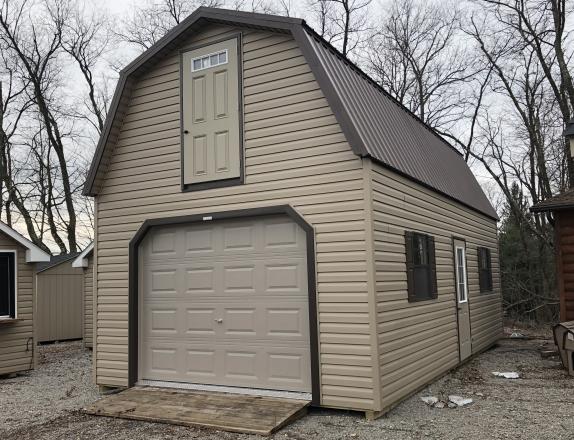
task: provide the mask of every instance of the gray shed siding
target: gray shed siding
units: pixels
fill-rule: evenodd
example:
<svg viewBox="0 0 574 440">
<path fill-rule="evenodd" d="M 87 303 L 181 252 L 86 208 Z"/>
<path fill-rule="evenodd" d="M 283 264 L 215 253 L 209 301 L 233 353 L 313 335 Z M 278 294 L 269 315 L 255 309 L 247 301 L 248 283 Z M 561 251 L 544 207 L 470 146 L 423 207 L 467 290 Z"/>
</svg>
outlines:
<svg viewBox="0 0 574 440">
<path fill-rule="evenodd" d="M 0 323 L 0 375 L 33 369 L 35 365 L 35 338 L 34 334 L 35 296 L 35 265 L 26 263 L 26 249 L 5 234 L 0 233 L 0 250 L 17 250 L 17 274 L 16 289 L 17 301 L 17 317 L 18 321 L 10 323 Z"/>
<path fill-rule="evenodd" d="M 180 184 L 179 59 L 177 49 L 135 84 L 102 187 L 97 197 L 96 270 L 97 307 L 95 361 L 97 384 L 126 387 L 128 374 L 128 243 L 145 219 L 290 204 L 315 228 L 321 388 L 321 404 L 325 406 L 376 411 L 380 403 L 379 378 L 373 344 L 376 339 L 372 322 L 373 290 L 368 288 L 372 266 L 368 262 L 365 223 L 365 195 L 363 161 L 353 153 L 299 48 L 289 35 L 250 30 L 243 30 L 245 185 L 181 193 Z M 238 29 L 213 25 L 206 28 L 189 41 L 190 45 L 214 41 L 237 33 Z"/>
<path fill-rule="evenodd" d="M 373 162 L 371 171 L 374 239 L 374 261 L 376 270 L 377 325 L 382 393 L 382 407 L 384 411 L 433 379 L 459 364 L 457 318 L 453 258 L 453 235 L 466 240 L 472 351 L 474 355 L 490 346 L 500 337 L 502 330 L 502 315 L 496 222 L 413 182 Z M 435 237 L 438 287 L 438 299 L 412 303 L 408 303 L 404 233 L 406 229 L 425 232 Z M 477 261 L 477 245 L 491 249 L 494 291 L 489 294 L 479 293 Z"/>
<path fill-rule="evenodd" d="M 37 273 L 37 342 L 45 342 L 81 339 L 83 335 L 83 287 L 84 277 L 82 268 L 72 268 L 72 259 Z"/>
</svg>

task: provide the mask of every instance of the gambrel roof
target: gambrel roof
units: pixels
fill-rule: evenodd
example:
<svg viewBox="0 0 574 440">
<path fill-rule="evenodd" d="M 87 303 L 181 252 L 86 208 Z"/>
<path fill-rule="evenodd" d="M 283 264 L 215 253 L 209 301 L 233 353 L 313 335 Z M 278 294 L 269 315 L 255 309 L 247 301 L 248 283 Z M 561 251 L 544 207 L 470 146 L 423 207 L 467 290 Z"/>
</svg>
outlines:
<svg viewBox="0 0 574 440">
<path fill-rule="evenodd" d="M 84 190 L 84 194 L 93 196 L 98 194 L 113 145 L 117 139 L 129 99 L 131 87 L 137 79 L 180 45 L 198 29 L 210 23 L 240 26 L 291 34 L 299 46 L 322 90 L 353 151 L 361 157 L 368 157 L 398 173 L 492 218 L 497 220 L 497 215 L 460 153 L 433 130 L 390 96 L 380 86 L 311 29 L 302 19 L 211 8 L 200 7 L 153 46 L 122 70 L 102 135 L 99 141 Z"/>
</svg>

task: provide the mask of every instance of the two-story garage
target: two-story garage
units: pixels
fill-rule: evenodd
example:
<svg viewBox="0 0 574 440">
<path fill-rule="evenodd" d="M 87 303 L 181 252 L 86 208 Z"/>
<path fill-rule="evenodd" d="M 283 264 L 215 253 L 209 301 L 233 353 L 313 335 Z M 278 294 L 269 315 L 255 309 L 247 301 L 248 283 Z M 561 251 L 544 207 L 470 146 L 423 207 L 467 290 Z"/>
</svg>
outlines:
<svg viewBox="0 0 574 440">
<path fill-rule="evenodd" d="M 376 416 L 440 375 L 493 344 L 501 334 L 501 305 L 496 225 L 497 215 L 461 155 L 299 19 L 206 8 L 199 9 L 123 70 L 84 190 L 96 200 L 96 229 L 94 247 L 95 377 L 100 386 L 160 385 L 234 387 L 306 393 L 316 405 L 364 411 Z"/>
</svg>

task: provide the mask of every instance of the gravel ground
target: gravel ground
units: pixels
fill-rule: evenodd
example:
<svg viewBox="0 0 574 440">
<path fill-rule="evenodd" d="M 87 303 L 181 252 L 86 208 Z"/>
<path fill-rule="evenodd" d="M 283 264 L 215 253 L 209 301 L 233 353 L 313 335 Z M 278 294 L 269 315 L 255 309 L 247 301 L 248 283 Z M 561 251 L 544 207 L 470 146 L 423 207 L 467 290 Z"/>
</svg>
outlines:
<svg viewBox="0 0 574 440">
<path fill-rule="evenodd" d="M 434 383 L 418 394 L 405 401 L 385 416 L 373 422 L 366 421 L 361 413 L 323 410 L 312 410 L 309 415 L 270 437 L 275 440 L 332 439 L 466 439 L 520 439 L 545 440 L 574 439 L 574 378 L 568 377 L 556 358 L 541 359 L 539 348 L 548 341 L 539 336 L 529 340 L 502 340 L 499 345 Z M 97 398 L 97 390 L 91 383 L 88 353 L 82 351 L 78 343 L 40 347 L 41 356 L 44 360 L 35 372 L 14 379 L 0 380 L 0 408 L 9 409 L 0 413 L 0 439 L 84 439 L 103 438 L 107 440 L 134 439 L 252 439 L 258 437 L 205 430 L 84 415 L 78 409 Z M 428 407 L 421 401 L 420 396 L 446 397 L 450 393 L 472 398 L 474 403 L 464 408 L 442 409 Z M 521 379 L 511 380 L 493 377 L 492 371 L 518 371 Z"/>
<path fill-rule="evenodd" d="M 0 439 L 3 430 L 14 431 L 27 427 L 31 424 L 41 424 L 62 416 L 95 400 L 99 397 L 98 388 L 92 384 L 91 375 L 91 352 L 83 350 L 82 342 L 76 342 L 38 346 L 38 364 L 36 369 L 12 378 L 0 378 Z"/>
</svg>

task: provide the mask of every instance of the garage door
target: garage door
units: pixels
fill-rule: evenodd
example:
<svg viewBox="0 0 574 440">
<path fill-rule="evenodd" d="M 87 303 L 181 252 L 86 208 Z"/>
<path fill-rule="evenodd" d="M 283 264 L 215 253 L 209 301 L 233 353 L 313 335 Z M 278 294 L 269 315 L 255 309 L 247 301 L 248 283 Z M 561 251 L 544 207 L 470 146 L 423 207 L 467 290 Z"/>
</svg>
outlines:
<svg viewBox="0 0 574 440">
<path fill-rule="evenodd" d="M 150 230 L 140 246 L 140 379 L 311 392 L 311 379 L 306 250 L 305 232 L 285 215 L 228 221 L 215 221 L 157 228 Z"/>
</svg>

